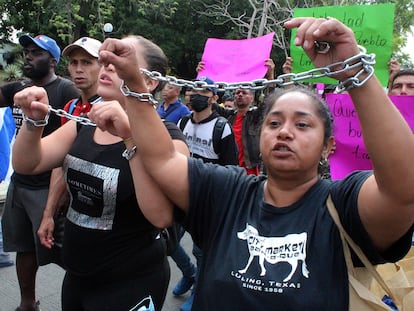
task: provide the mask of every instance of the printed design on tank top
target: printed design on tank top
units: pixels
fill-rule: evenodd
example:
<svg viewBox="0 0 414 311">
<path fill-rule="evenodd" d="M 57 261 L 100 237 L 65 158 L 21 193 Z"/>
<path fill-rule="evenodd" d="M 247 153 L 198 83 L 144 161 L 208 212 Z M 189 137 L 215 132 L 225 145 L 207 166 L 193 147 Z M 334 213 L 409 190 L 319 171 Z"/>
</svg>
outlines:
<svg viewBox="0 0 414 311">
<path fill-rule="evenodd" d="M 118 183 L 118 178 L 120 173 L 119 169 L 112 168 L 86 161 L 70 155 L 67 155 L 64 162 L 65 177 L 67 182 L 71 199 L 71 203 L 67 215 L 68 220 L 81 227 L 100 230 L 111 230 L 112 228 L 115 215 Z"/>
</svg>

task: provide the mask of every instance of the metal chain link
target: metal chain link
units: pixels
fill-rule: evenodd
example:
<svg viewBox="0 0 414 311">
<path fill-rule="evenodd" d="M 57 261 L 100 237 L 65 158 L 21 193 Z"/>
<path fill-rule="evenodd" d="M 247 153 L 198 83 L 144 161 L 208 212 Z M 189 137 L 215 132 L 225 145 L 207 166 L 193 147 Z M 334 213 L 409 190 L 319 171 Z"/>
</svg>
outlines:
<svg viewBox="0 0 414 311">
<path fill-rule="evenodd" d="M 356 68 L 363 67 L 354 77 L 348 79 L 341 84 L 339 91 L 354 87 L 362 86 L 373 74 L 373 69 L 372 67 L 375 63 L 375 54 L 366 54 L 366 49 L 359 45 L 360 53 L 344 61 L 331 64 L 325 67 L 315 68 L 305 72 L 285 74 L 280 75 L 273 80 L 261 79 L 243 82 L 230 83 L 222 82 L 217 82 L 210 84 L 204 81 L 190 81 L 182 79 L 178 79 L 172 76 L 167 75 L 164 77 L 158 71 L 149 71 L 145 69 L 141 69 L 142 73 L 154 80 L 167 83 L 179 87 L 188 87 L 199 92 L 208 88 L 214 88 L 218 91 L 234 90 L 241 88 L 255 90 L 261 90 L 270 86 L 282 87 L 291 85 L 303 80 L 316 79 L 324 77 L 331 77 Z M 370 74 L 361 82 L 359 78 L 364 71 Z"/>
<path fill-rule="evenodd" d="M 191 81 L 174 77 L 168 75 L 164 76 L 160 73 L 156 71 L 149 71 L 141 68 L 141 72 L 154 80 L 167 83 L 179 87 L 188 87 L 198 91 L 202 91 L 208 88 L 214 88 L 218 91 L 234 90 L 239 88 L 246 89 L 250 89 L 255 91 L 264 89 L 268 87 L 283 87 L 292 85 L 304 80 L 317 79 L 324 77 L 331 77 L 358 68 L 362 68 L 357 72 L 355 76 L 349 78 L 339 83 L 336 89 L 337 92 L 342 92 L 354 87 L 360 87 L 374 75 L 375 54 L 366 54 L 366 49 L 359 45 L 360 53 L 344 61 L 331 64 L 325 67 L 311 69 L 311 70 L 295 74 L 293 73 L 279 75 L 274 80 L 258 79 L 250 81 L 233 83 L 221 82 L 217 82 L 213 84 L 209 84 L 204 81 Z M 87 118 L 79 116 L 74 116 L 70 114 L 62 109 L 56 109 L 49 107 L 49 110 L 58 116 L 66 118 L 85 125 L 96 126 L 96 124 L 92 122 Z M 363 80 L 359 80 L 365 72 L 369 74 Z M 125 84 L 122 85 L 125 89 Z M 100 97 L 99 101 L 103 100 Z"/>
<path fill-rule="evenodd" d="M 56 114 L 57 116 L 66 118 L 66 119 L 75 121 L 83 125 L 95 126 L 97 125 L 88 119 L 88 118 L 80 116 L 75 116 L 67 112 L 63 109 L 56 109 L 49 106 L 49 110 Z M 98 97 L 98 98 L 91 102 L 89 103 L 92 105 L 103 101 L 104 100 L 100 97 Z"/>
</svg>

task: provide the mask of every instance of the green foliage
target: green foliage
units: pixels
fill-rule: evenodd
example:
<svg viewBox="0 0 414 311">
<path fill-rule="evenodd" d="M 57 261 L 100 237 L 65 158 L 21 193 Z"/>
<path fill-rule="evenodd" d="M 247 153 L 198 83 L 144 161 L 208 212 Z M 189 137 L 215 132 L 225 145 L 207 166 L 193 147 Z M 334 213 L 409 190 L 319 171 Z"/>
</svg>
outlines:
<svg viewBox="0 0 414 311">
<path fill-rule="evenodd" d="M 208 37 L 229 39 L 246 38 L 246 28 L 251 27 L 251 36 L 256 36 L 261 30 L 259 26 L 262 19 L 260 12 L 254 15 L 254 4 L 263 6 L 264 0 L 239 1 L 233 0 L 120 0 L 58 0 L 54 1 L 34 0 L 0 0 L 0 6 L 3 10 L 4 16 L 0 23 L 0 43 L 7 41 L 14 28 L 33 35 L 43 33 L 55 38 L 62 48 L 82 36 L 89 36 L 102 40 L 106 37 L 102 26 L 108 22 L 113 24 L 115 30 L 108 35 L 119 38 L 129 34 L 141 35 L 152 40 L 161 46 L 169 58 L 171 74 L 185 79 L 194 78 L 196 65 L 201 58 L 205 43 Z M 280 22 L 290 17 L 295 7 L 366 4 L 396 2 L 396 14 L 394 36 L 394 48 L 395 54 L 402 64 L 408 57 L 400 52 L 406 41 L 406 34 L 410 25 L 414 25 L 414 2 L 410 0 L 265 0 L 279 9 L 268 12 L 269 17 L 280 24 L 271 27 L 288 41 L 290 33 L 282 28 Z M 221 2 L 228 3 L 228 11 L 234 16 L 252 17 L 251 23 L 241 27 L 222 14 L 224 10 L 215 9 L 215 15 L 201 15 L 207 7 Z M 275 46 L 272 52 L 278 71 L 285 58 L 283 50 Z M 66 75 L 66 63 L 63 57 L 57 72 Z"/>
<path fill-rule="evenodd" d="M 23 77 L 23 73 L 20 66 L 16 64 L 10 64 L 6 66 L 2 72 L 0 72 L 0 78 L 4 81 L 8 81 L 6 82 L 18 80 L 22 78 Z"/>
</svg>

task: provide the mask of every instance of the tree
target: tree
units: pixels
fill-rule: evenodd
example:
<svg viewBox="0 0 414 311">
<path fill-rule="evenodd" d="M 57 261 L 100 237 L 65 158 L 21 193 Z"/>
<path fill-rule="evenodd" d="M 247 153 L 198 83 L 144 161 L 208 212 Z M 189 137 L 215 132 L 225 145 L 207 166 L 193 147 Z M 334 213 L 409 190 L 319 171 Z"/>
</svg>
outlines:
<svg viewBox="0 0 414 311">
<path fill-rule="evenodd" d="M 287 57 L 289 47 L 290 33 L 284 30 L 283 25 L 285 21 L 293 16 L 293 9 L 297 7 L 302 8 L 320 6 L 330 6 L 389 3 L 389 0 L 335 0 L 331 1 L 321 0 L 249 0 L 245 2 L 226 0 L 195 0 L 203 5 L 202 9 L 196 12 L 200 14 L 212 18 L 212 22 L 218 25 L 229 24 L 233 24 L 238 30 L 237 38 L 250 38 L 259 36 L 271 32 L 275 32 L 274 41 L 273 43 L 276 48 L 280 48 Z M 405 46 L 407 34 L 410 30 L 410 26 L 414 24 L 414 2 L 411 0 L 395 0 L 396 6 L 393 41 L 393 50 L 402 64 L 409 58 L 401 52 L 401 48 Z"/>
<path fill-rule="evenodd" d="M 188 79 L 195 76 L 195 68 L 201 57 L 207 37 L 230 39 L 255 37 L 272 31 L 276 33 L 272 57 L 277 64 L 282 64 L 286 56 L 289 47 L 290 31 L 283 29 L 283 22 L 292 16 L 294 8 L 327 5 L 342 5 L 389 2 L 389 0 L 282 0 L 252 0 L 242 1 L 220 0 L 69 0 L 46 1 L 42 0 L 0 0 L 0 7 L 4 10 L 0 22 L 0 43 L 7 42 L 13 30 L 17 29 L 33 35 L 41 33 L 49 35 L 57 40 L 59 46 L 63 47 L 82 36 L 89 36 L 102 40 L 106 37 L 102 26 L 108 22 L 113 24 L 114 30 L 110 35 L 116 37 L 132 34 L 142 35 L 152 40 L 161 46 L 170 60 L 171 74 Z M 405 44 L 408 29 L 413 23 L 414 13 L 412 0 L 396 0 L 396 16 L 394 36 L 395 51 L 401 63 L 404 55 L 399 54 L 399 48 Z M 66 66 L 64 57 L 59 67 L 61 71 Z"/>
</svg>

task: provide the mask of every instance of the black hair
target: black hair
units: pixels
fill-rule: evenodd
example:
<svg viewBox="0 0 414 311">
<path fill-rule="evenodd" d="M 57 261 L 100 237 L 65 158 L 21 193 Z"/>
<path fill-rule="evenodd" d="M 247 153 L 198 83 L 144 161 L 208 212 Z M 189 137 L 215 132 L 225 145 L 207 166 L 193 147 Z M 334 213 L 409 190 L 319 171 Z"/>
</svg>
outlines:
<svg viewBox="0 0 414 311">
<path fill-rule="evenodd" d="M 391 83 L 391 88 L 394 83 L 394 82 L 398 77 L 403 76 L 407 76 L 411 75 L 414 76 L 414 69 L 405 69 L 398 71 L 393 78 L 392 82 Z"/>
<path fill-rule="evenodd" d="M 264 111 L 263 120 L 265 119 L 276 102 L 280 97 L 288 93 L 298 92 L 307 95 L 312 101 L 315 104 L 317 113 L 322 121 L 324 125 L 324 144 L 326 144 L 332 135 L 333 131 L 332 117 L 328 107 L 323 100 L 318 97 L 313 91 L 305 87 L 297 86 L 296 87 L 287 89 L 276 89 L 266 97 L 264 101 L 265 107 Z"/>
</svg>

